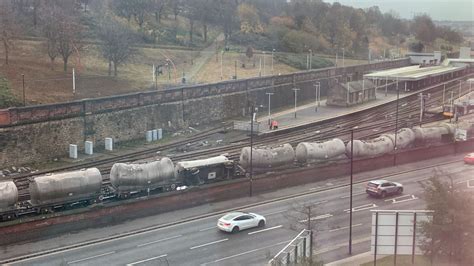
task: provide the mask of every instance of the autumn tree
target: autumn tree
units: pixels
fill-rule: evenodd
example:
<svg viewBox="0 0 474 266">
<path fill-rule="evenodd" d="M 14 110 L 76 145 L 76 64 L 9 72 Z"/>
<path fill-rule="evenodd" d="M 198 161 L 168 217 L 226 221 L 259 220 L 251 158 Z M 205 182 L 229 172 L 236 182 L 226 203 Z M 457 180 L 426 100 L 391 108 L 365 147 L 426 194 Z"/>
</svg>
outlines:
<svg viewBox="0 0 474 266">
<path fill-rule="evenodd" d="M 263 32 L 263 27 L 260 21 L 260 17 L 258 13 L 258 10 L 252 5 L 247 3 L 243 3 L 238 6 L 238 11 L 237 11 L 240 22 L 240 31 L 244 33 L 259 33 Z"/>
<path fill-rule="evenodd" d="M 454 183 L 454 178 L 448 174 L 437 171 L 427 184 L 424 185 L 424 194 L 427 205 L 427 209 L 434 211 L 433 218 L 431 221 L 422 224 L 422 230 L 425 236 L 422 247 L 425 253 L 433 258 L 439 255 L 448 257 L 452 261 L 459 263 L 459 265 L 474 265 L 474 255 L 471 250 L 474 245 L 474 208 L 472 208 L 474 202 L 474 198 L 471 192 L 464 190 Z M 441 179 L 448 180 L 447 182 Z"/>
<path fill-rule="evenodd" d="M 114 76 L 117 76 L 118 72 L 118 67 L 126 63 L 133 55 L 136 51 L 132 46 L 135 40 L 134 41 L 133 35 L 130 31 L 127 26 L 120 23 L 109 18 L 101 23 L 101 28 L 99 33 L 99 37 L 102 42 L 101 46 L 102 56 L 107 60 L 109 65 L 109 69 L 108 74 L 111 75 L 112 69 L 112 64 L 114 71 Z"/>
<path fill-rule="evenodd" d="M 412 24 L 412 28 L 416 38 L 426 44 L 429 44 L 433 42 L 436 38 L 436 28 L 430 17 L 427 15 L 420 15 L 415 17 Z"/>
</svg>

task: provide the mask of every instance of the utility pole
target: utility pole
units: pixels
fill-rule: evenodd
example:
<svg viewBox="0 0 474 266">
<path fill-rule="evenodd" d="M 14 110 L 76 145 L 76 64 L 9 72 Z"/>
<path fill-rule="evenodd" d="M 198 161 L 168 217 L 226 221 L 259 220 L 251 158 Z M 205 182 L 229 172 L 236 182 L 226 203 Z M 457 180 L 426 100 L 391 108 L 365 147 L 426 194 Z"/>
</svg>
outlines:
<svg viewBox="0 0 474 266">
<path fill-rule="evenodd" d="M 251 116 L 250 135 L 250 170 L 249 179 L 250 183 L 249 190 L 249 196 L 252 197 L 253 195 L 253 130 L 254 116 L 254 112 L 255 108 L 252 104 Z"/>
<path fill-rule="evenodd" d="M 22 80 L 23 96 L 23 106 L 26 106 L 26 102 L 25 89 L 25 83 L 24 74 L 22 74 Z"/>
<path fill-rule="evenodd" d="M 355 128 L 351 129 L 351 153 L 350 172 L 350 216 L 349 235 L 349 255 L 352 255 L 352 214 L 353 204 L 352 200 L 353 194 L 353 143 L 354 139 L 353 132 L 354 134 L 354 129 Z"/>
<path fill-rule="evenodd" d="M 268 92 L 266 93 L 268 96 L 268 125 L 272 124 L 271 123 L 271 95 L 275 94 L 273 93 Z"/>
<path fill-rule="evenodd" d="M 266 75 L 265 66 L 265 54 L 266 54 L 264 50 L 263 52 L 263 75 L 265 76 Z"/>
<path fill-rule="evenodd" d="M 294 97 L 295 101 L 294 104 L 295 102 L 294 109 L 294 117 L 296 120 L 297 116 L 297 91 L 301 90 L 297 88 L 293 88 L 292 90 L 294 91 Z"/>
<path fill-rule="evenodd" d="M 309 68 L 311 71 L 312 67 L 312 51 L 313 50 L 309 49 Z"/>
<path fill-rule="evenodd" d="M 235 69 L 234 80 L 238 79 L 237 78 L 237 60 L 235 60 L 234 69 Z"/>
<path fill-rule="evenodd" d="M 318 81 L 319 82 L 315 82 L 314 87 L 315 85 L 315 112 L 317 112 L 318 108 L 320 105 L 320 82 Z"/>
<path fill-rule="evenodd" d="M 273 76 L 274 70 L 274 55 L 275 49 L 272 49 L 271 60 L 271 73 Z"/>
<path fill-rule="evenodd" d="M 342 62 L 342 67 L 345 67 L 345 50 L 346 49 L 342 48 L 342 57 L 343 55 Z"/>
<path fill-rule="evenodd" d="M 224 50 L 222 50 L 221 53 L 220 72 L 221 76 L 220 74 L 221 80 L 223 80 L 223 56 Z"/>
</svg>

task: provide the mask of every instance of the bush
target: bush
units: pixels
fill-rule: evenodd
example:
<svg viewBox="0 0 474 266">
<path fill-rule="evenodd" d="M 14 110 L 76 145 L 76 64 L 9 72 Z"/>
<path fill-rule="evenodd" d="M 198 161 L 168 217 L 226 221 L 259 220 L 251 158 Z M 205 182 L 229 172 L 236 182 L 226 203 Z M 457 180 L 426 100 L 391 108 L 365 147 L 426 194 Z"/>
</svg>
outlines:
<svg viewBox="0 0 474 266">
<path fill-rule="evenodd" d="M 0 107 L 1 109 L 20 105 L 20 101 L 17 99 L 15 97 L 11 92 L 8 86 L 8 83 L 6 79 L 2 77 L 0 77 Z"/>
</svg>

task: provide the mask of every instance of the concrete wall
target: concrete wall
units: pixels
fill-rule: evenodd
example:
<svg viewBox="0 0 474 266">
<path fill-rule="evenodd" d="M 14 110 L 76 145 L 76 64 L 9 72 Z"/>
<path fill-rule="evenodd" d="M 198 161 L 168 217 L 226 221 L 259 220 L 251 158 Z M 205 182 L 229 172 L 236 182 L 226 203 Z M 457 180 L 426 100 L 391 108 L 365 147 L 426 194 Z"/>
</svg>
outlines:
<svg viewBox="0 0 474 266">
<path fill-rule="evenodd" d="M 247 179 L 238 179 L 227 182 L 223 182 L 205 186 L 193 188 L 185 191 L 176 191 L 151 197 L 145 200 L 133 200 L 115 202 L 104 206 L 94 206 L 89 210 L 75 210 L 76 213 L 66 212 L 47 215 L 40 219 L 35 220 L 29 218 L 22 221 L 16 220 L 9 225 L 3 224 L 0 228 L 0 245 L 5 245 L 27 240 L 31 241 L 35 239 L 52 237 L 56 235 L 93 227 L 99 227 L 118 223 L 135 218 L 142 217 L 188 207 L 219 201 L 248 196 L 249 190 L 249 183 Z M 338 163 L 334 163 L 312 167 L 299 168 L 264 176 L 257 176 L 253 181 L 253 190 L 255 194 L 332 178 L 350 174 L 349 160 L 345 160 Z M 394 162 L 398 165 L 459 153 L 463 154 L 474 150 L 474 138 L 464 142 L 452 143 L 429 147 L 406 150 L 398 153 L 375 158 L 358 159 L 354 161 L 354 173 L 360 173 L 366 171 L 379 169 L 392 166 Z M 354 182 L 362 181 L 363 175 L 354 175 Z"/>
<path fill-rule="evenodd" d="M 153 91 L 115 96 L 106 98 L 88 99 L 58 104 L 12 108 L 0 110 L 0 166 L 27 164 L 57 157 L 65 156 L 69 144 L 77 144 L 80 152 L 85 140 L 92 140 L 97 145 L 103 146 L 105 137 L 112 137 L 117 141 L 125 141 L 144 138 L 145 132 L 150 129 L 161 128 L 170 131 L 189 125 L 210 123 L 245 115 L 251 104 L 267 106 L 268 97 L 265 92 L 274 92 L 272 99 L 272 109 L 292 105 L 294 101 L 292 87 L 300 88 L 298 99 L 315 99 L 314 81 L 321 81 L 321 95 L 326 95 L 328 88 L 328 78 L 341 78 L 345 75 L 359 76 L 372 70 L 405 66 L 409 64 L 408 59 L 403 59 L 342 68 L 331 68 L 301 72 L 285 75 L 239 80 L 170 89 L 163 91 Z"/>
</svg>

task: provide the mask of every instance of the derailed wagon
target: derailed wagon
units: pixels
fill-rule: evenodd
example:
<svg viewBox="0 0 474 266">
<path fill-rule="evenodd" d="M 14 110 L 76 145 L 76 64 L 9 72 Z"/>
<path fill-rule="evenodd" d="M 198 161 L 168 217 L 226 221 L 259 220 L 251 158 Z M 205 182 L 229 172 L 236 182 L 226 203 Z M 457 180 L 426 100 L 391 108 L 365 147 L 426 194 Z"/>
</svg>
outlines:
<svg viewBox="0 0 474 266">
<path fill-rule="evenodd" d="M 188 186 L 205 184 L 240 176 L 244 174 L 244 170 L 233 161 L 223 155 L 204 159 L 177 162 L 175 169 L 177 178 L 181 180 Z"/>
</svg>

